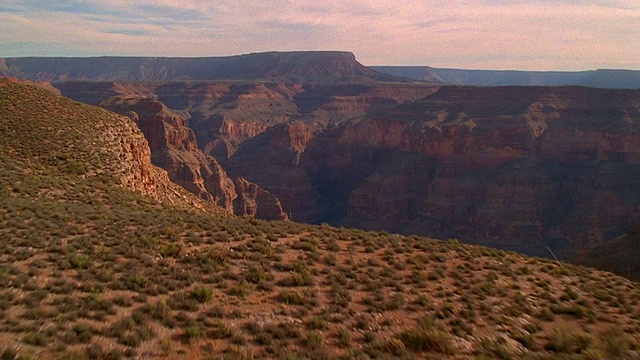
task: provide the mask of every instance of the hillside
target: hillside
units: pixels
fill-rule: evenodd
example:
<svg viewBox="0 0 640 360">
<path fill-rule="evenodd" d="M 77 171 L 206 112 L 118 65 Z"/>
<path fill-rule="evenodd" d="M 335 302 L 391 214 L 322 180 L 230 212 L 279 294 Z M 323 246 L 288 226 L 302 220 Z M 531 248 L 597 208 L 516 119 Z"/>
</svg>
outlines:
<svg viewBox="0 0 640 360">
<path fill-rule="evenodd" d="M 270 222 L 212 215 L 211 211 L 187 209 L 184 202 L 166 206 L 158 202 L 164 200 L 159 184 L 142 175 L 141 169 L 150 165 L 148 156 L 136 157 L 136 152 L 149 154 L 141 135 L 127 118 L 73 101 L 35 87 L 0 81 L 0 182 L 0 355 L 4 358 L 63 358 L 84 359 L 133 357 L 154 358 L 307 358 L 320 359 L 381 357 L 463 359 L 471 357 L 556 359 L 638 358 L 640 335 L 640 285 L 600 271 L 449 241 L 282 222 Z"/>
<path fill-rule="evenodd" d="M 104 186 L 121 188 L 139 192 L 163 204 L 186 208 L 196 207 L 222 214 L 222 210 L 203 202 L 170 181 L 164 171 L 152 165 L 150 160 L 151 154 L 148 143 L 136 125 L 127 118 L 65 98 L 40 86 L 23 85 L 12 79 L 0 78 L 0 89 L 2 93 L 0 144 L 9 167 L 17 166 L 24 174 L 24 182 L 30 181 L 32 186 L 37 185 L 40 176 L 55 176 L 69 181 L 68 176 L 78 177 L 89 187 L 99 183 Z M 55 194 L 64 193 L 66 184 L 61 184 L 52 189 L 40 188 L 40 192 Z"/>
<path fill-rule="evenodd" d="M 640 89 L 640 71 L 631 70 L 603 69 L 571 72 L 565 71 L 524 71 L 502 70 L 473 70 L 436 68 L 425 66 L 370 66 L 371 69 L 391 75 L 412 79 L 445 84 L 479 86 L 584 86 L 600 88 Z"/>
<path fill-rule="evenodd" d="M 97 57 L 92 58 L 52 57 L 10 58 L 0 59 L 0 76 L 8 76 L 25 79 L 51 82 L 72 80 L 93 81 L 167 81 L 248 79 L 252 80 L 267 79 L 286 81 L 348 82 L 387 81 L 408 81 L 372 70 L 357 62 L 354 55 L 347 52 L 309 51 L 307 52 L 278 52 L 256 53 L 224 57 L 182 58 L 148 57 Z"/>
</svg>

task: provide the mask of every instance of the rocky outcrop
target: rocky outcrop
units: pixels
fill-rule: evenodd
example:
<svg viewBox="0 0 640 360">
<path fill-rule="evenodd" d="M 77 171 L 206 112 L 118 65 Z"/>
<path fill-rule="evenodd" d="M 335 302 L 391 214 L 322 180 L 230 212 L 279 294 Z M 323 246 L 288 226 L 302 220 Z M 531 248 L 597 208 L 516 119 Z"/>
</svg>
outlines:
<svg viewBox="0 0 640 360">
<path fill-rule="evenodd" d="M 167 171 L 172 181 L 204 199 L 210 201 L 231 212 L 233 211 L 233 201 L 236 195 L 231 181 L 214 159 L 205 156 L 198 148 L 193 131 L 188 128 L 183 118 L 168 109 L 159 101 L 152 99 L 146 99 L 111 97 L 99 103 L 101 106 L 113 111 L 122 113 L 132 118 L 145 136 L 151 149 L 153 163 Z M 211 189 L 206 188 L 207 183 Z"/>
<path fill-rule="evenodd" d="M 100 108 L 79 103 L 56 93 L 46 84 L 37 84 L 0 78 L 2 122 L 5 130 L 0 132 L 0 148 L 20 163 L 21 158 L 25 174 L 32 173 L 35 168 L 50 167 L 47 173 L 59 173 L 66 176 L 65 180 L 70 187 L 87 180 L 96 180 L 108 186 L 115 186 L 138 192 L 155 199 L 159 202 L 181 208 L 198 208 L 213 214 L 225 214 L 221 209 L 206 203 L 171 182 L 165 171 L 154 166 L 151 161 L 151 153 L 146 139 L 132 120 Z M 63 195 L 67 190 L 63 186 L 54 196 Z"/>
<path fill-rule="evenodd" d="M 640 94 L 636 91 L 599 90 L 584 88 L 486 88 L 444 87 L 420 100 L 340 122 L 319 131 L 310 123 L 296 122 L 275 126 L 246 142 L 227 162 L 230 173 L 242 175 L 276 195 L 295 220 L 318 222 L 427 235 L 443 238 L 455 237 L 465 241 L 511 249 L 548 257 L 547 246 L 562 256 L 602 243 L 625 230 L 630 219 L 639 215 L 640 196 L 636 185 L 640 179 L 640 167 L 637 158 L 640 147 Z"/>
<path fill-rule="evenodd" d="M 284 211 L 281 203 L 277 197 L 266 191 L 256 184 L 248 181 L 241 177 L 236 179 L 235 184 L 238 195 L 234 203 L 237 215 L 239 215 L 268 220 L 288 220 L 288 216 Z"/>
<path fill-rule="evenodd" d="M 582 265 L 593 267 L 612 272 L 621 276 L 623 276 L 635 281 L 640 281 L 640 259 L 638 256 L 638 250 L 640 247 L 640 235 L 638 225 L 630 225 L 631 228 L 629 232 L 604 244 L 598 246 L 592 249 L 587 249 L 570 260 Z"/>
<path fill-rule="evenodd" d="M 166 170 L 171 180 L 189 191 L 231 213 L 267 219 L 286 220 L 287 216 L 282 209 L 277 198 L 265 191 L 255 184 L 250 184 L 244 180 L 235 183 L 244 185 L 239 194 L 236 190 L 236 186 L 218 162 L 210 156 L 206 155 L 198 148 L 195 136 L 182 117 L 170 110 L 159 100 L 144 98 L 124 98 L 117 96 L 103 100 L 100 105 L 111 110 L 122 113 L 133 119 L 145 136 L 151 150 L 151 158 L 154 164 Z"/>
</svg>

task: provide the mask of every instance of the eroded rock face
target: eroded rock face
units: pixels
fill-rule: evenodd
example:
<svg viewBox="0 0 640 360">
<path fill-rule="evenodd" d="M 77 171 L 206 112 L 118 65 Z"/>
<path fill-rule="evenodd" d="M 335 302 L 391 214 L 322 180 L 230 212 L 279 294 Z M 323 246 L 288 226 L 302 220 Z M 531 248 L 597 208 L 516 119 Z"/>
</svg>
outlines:
<svg viewBox="0 0 640 360">
<path fill-rule="evenodd" d="M 353 53 L 334 51 L 298 51 L 296 52 L 275 52 L 255 53 L 232 56 L 187 58 L 172 57 L 99 57 L 95 58 L 49 57 L 0 58 L 0 76 L 9 76 L 32 80 L 57 81 L 81 80 L 86 81 L 100 81 L 165 82 L 237 79 L 253 80 L 275 78 L 287 79 L 294 81 L 326 82 L 331 81 L 345 82 L 382 81 L 405 81 L 399 78 L 375 71 L 359 63 Z"/>
<path fill-rule="evenodd" d="M 248 216 L 252 218 L 256 218 L 268 220 L 288 220 L 288 216 L 284 211 L 281 203 L 277 197 L 266 191 L 256 184 L 248 181 L 241 177 L 236 179 L 235 184 L 238 196 L 234 204 L 237 215 Z"/>
<path fill-rule="evenodd" d="M 637 186 L 640 180 L 640 165 L 637 160 L 640 149 L 640 92 L 634 91 L 599 90 L 584 88 L 484 88 L 446 87 L 415 102 L 397 106 L 387 112 L 357 117 L 316 132 L 312 126 L 275 126 L 244 145 L 228 162 L 228 171 L 245 176 L 276 195 L 295 220 L 299 220 L 421 234 L 443 238 L 456 237 L 466 241 L 548 256 L 547 245 L 561 256 L 599 244 L 624 232 L 632 219 L 639 216 L 640 193 Z"/>
<path fill-rule="evenodd" d="M 253 183 L 251 189 L 243 188 L 240 194 L 236 193 L 236 185 L 229 177 L 222 167 L 213 157 L 206 155 L 198 148 L 195 136 L 182 117 L 170 110 L 161 101 L 145 98 L 141 99 L 136 98 L 111 97 L 102 101 L 99 105 L 114 111 L 126 114 L 134 120 L 148 141 L 153 163 L 167 171 L 170 179 L 175 183 L 204 199 L 232 213 L 268 219 L 286 220 L 287 216 L 279 205 L 279 200 Z M 234 206 L 239 195 L 242 200 Z M 251 202 L 250 211 L 247 212 L 247 204 Z M 264 210 L 258 207 L 264 205 Z M 246 191 L 253 192 L 248 195 Z"/>
<path fill-rule="evenodd" d="M 592 246 L 617 236 L 639 215 L 640 194 L 637 185 L 640 180 L 640 165 L 637 160 L 640 149 L 640 91 L 610 91 L 582 88 L 445 88 L 411 105 L 398 107 L 387 114 L 350 122 L 326 136 L 319 149 L 307 149 L 308 156 L 325 159 L 322 168 L 308 167 L 318 176 L 344 179 L 346 210 L 339 218 L 339 223 L 446 237 L 459 237 L 465 240 L 544 255 L 544 244 L 565 244 L 560 252 L 570 252 L 582 246 Z"/>
</svg>

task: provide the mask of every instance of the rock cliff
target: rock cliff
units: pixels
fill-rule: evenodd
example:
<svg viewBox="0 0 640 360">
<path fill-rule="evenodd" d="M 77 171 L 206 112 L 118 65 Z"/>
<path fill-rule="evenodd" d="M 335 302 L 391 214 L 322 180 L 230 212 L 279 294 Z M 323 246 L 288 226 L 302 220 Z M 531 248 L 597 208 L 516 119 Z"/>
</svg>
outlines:
<svg viewBox="0 0 640 360">
<path fill-rule="evenodd" d="M 269 220 L 288 220 L 287 214 L 283 212 L 282 205 L 279 199 L 272 194 L 266 191 L 256 184 L 248 181 L 240 176 L 235 182 L 238 195 L 234 204 L 237 214 L 254 218 Z"/>
<path fill-rule="evenodd" d="M 348 122 L 339 128 L 325 134 L 317 149 L 308 148 L 303 163 L 313 178 L 323 177 L 329 191 L 322 194 L 324 198 L 344 199 L 346 206 L 342 214 L 330 216 L 339 223 L 446 237 L 460 237 L 466 241 L 516 249 L 532 253 L 537 249 L 544 252 L 544 245 L 560 246 L 564 252 L 599 244 L 622 233 L 632 218 L 639 216 L 640 144 L 640 92 L 581 88 L 475 88 L 443 87 L 436 93 L 414 103 L 396 108 L 383 115 Z"/>
<path fill-rule="evenodd" d="M 183 117 L 170 110 L 160 101 L 150 98 L 136 98 L 117 96 L 112 96 L 100 102 L 100 106 L 128 116 L 133 119 L 148 141 L 151 152 L 151 158 L 153 163 L 167 171 L 171 181 L 204 199 L 228 211 L 239 215 L 256 216 L 260 218 L 285 220 L 287 217 L 276 198 L 255 184 L 240 179 L 234 184 L 222 167 L 213 157 L 204 154 L 198 147 L 194 133 L 187 125 Z M 244 185 L 238 189 L 236 183 Z"/>
<path fill-rule="evenodd" d="M 20 166 L 24 166 L 24 173 L 33 176 L 40 172 L 44 174 L 61 173 L 70 184 L 86 181 L 98 181 L 108 186 L 118 186 L 144 194 L 163 203 L 182 208 L 198 208 L 216 214 L 224 214 L 223 210 L 205 203 L 169 180 L 166 172 L 154 166 L 151 161 L 151 152 L 147 141 L 136 125 L 129 119 L 97 107 L 85 105 L 58 95 L 45 84 L 33 84 L 0 77 L 0 111 L 2 122 L 0 133 L 0 145 L 3 155 L 9 155 L 12 162 L 22 162 Z M 62 194 L 67 190 L 63 188 L 51 191 L 51 196 Z"/>
<path fill-rule="evenodd" d="M 623 89 L 640 89 L 640 71 L 634 70 L 612 69 L 604 69 L 581 71 L 525 71 L 503 70 L 477 70 L 455 69 L 435 68 L 427 66 L 371 66 L 372 69 L 391 75 L 412 79 L 427 81 L 435 83 L 443 83 L 455 85 L 490 86 L 586 86 L 600 88 Z"/>
</svg>

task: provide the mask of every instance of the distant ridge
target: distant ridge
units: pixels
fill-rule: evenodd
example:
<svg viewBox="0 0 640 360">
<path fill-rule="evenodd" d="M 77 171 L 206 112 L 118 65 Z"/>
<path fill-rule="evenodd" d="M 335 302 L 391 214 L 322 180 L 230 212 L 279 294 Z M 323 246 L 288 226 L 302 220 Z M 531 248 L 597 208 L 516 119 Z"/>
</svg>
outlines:
<svg viewBox="0 0 640 360">
<path fill-rule="evenodd" d="M 359 63 L 351 52 L 325 51 L 302 51 L 300 52 L 266 52 L 224 57 L 205 57 L 191 58 L 169 57 L 38 57 L 8 58 L 0 59 L 0 75 L 30 80 L 55 82 L 75 80 L 90 81 L 138 81 L 142 82 L 159 81 L 222 80 L 257 80 L 262 79 L 300 81 L 334 82 L 391 81 L 403 81 L 397 77 L 375 71 Z"/>
<path fill-rule="evenodd" d="M 372 69 L 391 75 L 403 77 L 410 79 L 427 81 L 437 83 L 443 83 L 459 85 L 488 86 L 565 86 L 572 85 L 602 88 L 610 88 L 631 89 L 640 88 L 640 71 L 630 70 L 603 69 L 573 72 L 551 71 L 523 71 L 501 70 L 472 70 L 435 68 L 427 66 L 371 66 Z"/>
</svg>

